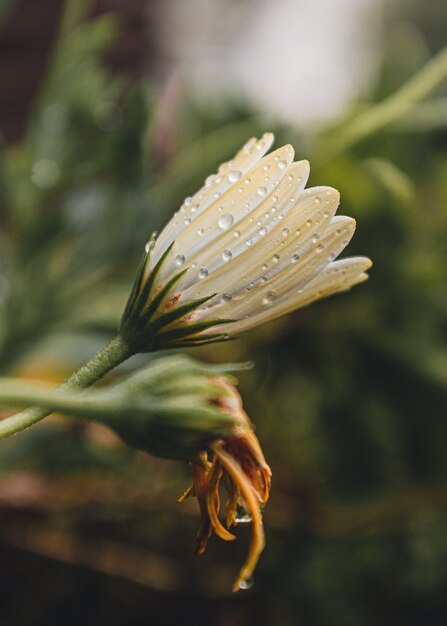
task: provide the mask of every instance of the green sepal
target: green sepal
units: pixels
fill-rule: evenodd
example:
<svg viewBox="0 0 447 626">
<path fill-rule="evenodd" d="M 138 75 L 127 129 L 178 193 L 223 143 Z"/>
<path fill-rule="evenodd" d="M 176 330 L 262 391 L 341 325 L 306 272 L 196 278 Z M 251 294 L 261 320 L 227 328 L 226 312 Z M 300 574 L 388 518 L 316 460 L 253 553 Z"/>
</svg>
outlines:
<svg viewBox="0 0 447 626">
<path fill-rule="evenodd" d="M 190 313 L 217 295 L 212 293 L 210 296 L 206 296 L 189 302 L 161 315 L 151 322 L 147 330 L 152 334 L 154 334 L 162 328 L 169 325 Z"/>
<path fill-rule="evenodd" d="M 175 341 L 177 346 L 177 340 L 192 338 L 196 334 L 214 326 L 233 322 L 236 320 L 228 319 L 223 319 L 215 318 L 217 319 L 200 322 L 193 324 L 187 325 L 163 332 L 155 337 L 155 345 L 168 345 L 170 342 Z M 225 333 L 221 334 L 225 336 Z"/>
<path fill-rule="evenodd" d="M 150 303 L 146 310 L 145 308 L 142 313 L 138 319 L 135 325 L 136 328 L 141 328 L 145 326 L 149 322 L 151 318 L 158 309 L 162 302 L 169 292 L 181 278 L 188 270 L 190 268 L 186 268 L 177 274 L 168 281 Z"/>
<path fill-rule="evenodd" d="M 179 348 L 198 347 L 208 345 L 212 343 L 216 343 L 236 340 L 239 337 L 232 337 L 224 333 L 217 333 L 208 335 L 202 339 L 203 338 L 198 337 L 197 339 L 191 338 L 191 340 L 180 341 L 175 343 L 173 346 L 167 346 L 167 349 L 171 348 Z"/>
<path fill-rule="evenodd" d="M 126 327 L 130 327 L 139 316 L 146 303 L 147 303 L 155 280 L 160 271 L 162 266 L 173 247 L 174 243 L 174 240 L 168 247 L 158 261 L 149 275 L 147 280 L 144 285 L 142 290 L 136 300 L 135 306 L 125 323 Z"/>
<path fill-rule="evenodd" d="M 137 276 L 135 280 L 130 294 L 123 313 L 121 323 L 122 327 L 131 314 L 137 298 L 138 294 L 140 291 L 143 280 L 155 241 L 155 233 L 151 237 L 148 249 L 143 255 L 138 269 Z"/>
</svg>

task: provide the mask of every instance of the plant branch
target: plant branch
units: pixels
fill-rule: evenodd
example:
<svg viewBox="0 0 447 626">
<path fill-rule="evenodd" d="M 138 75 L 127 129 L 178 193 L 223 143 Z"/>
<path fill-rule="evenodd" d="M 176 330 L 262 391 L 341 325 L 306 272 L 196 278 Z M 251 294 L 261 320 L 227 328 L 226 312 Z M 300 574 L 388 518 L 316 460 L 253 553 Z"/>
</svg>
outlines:
<svg viewBox="0 0 447 626">
<path fill-rule="evenodd" d="M 22 411 L 0 421 L 0 439 L 9 437 L 21 431 L 38 422 L 51 413 L 55 408 L 70 411 L 68 405 L 63 406 L 64 398 L 60 398 L 56 401 L 50 399 L 52 395 L 71 390 L 84 389 L 95 383 L 107 373 L 132 356 L 133 352 L 128 343 L 123 340 L 120 335 L 118 335 L 94 357 L 70 376 L 64 383 L 51 393 L 38 388 L 32 389 L 29 384 L 23 384 L 17 381 L 10 381 L 2 383 L 0 389 L 3 399 L 14 404 L 41 403 L 40 407 L 33 407 Z M 75 403 L 79 401 L 73 397 L 64 400 L 67 402 L 71 401 Z M 84 405 L 86 399 L 81 399 Z M 72 410 L 75 405 L 71 404 Z"/>
</svg>

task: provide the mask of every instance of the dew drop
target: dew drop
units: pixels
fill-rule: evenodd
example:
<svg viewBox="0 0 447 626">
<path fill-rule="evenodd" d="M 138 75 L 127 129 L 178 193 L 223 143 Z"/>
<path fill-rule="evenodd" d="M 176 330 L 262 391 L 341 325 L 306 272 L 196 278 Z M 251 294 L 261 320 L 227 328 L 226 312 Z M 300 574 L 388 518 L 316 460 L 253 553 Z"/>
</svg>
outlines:
<svg viewBox="0 0 447 626">
<path fill-rule="evenodd" d="M 240 236 L 240 232 L 239 230 L 235 230 L 234 233 L 234 237 L 237 238 Z"/>
<path fill-rule="evenodd" d="M 147 255 L 151 249 L 152 243 L 152 241 L 148 241 L 145 245 L 145 251 Z"/>
<path fill-rule="evenodd" d="M 268 269 L 268 265 L 267 264 L 263 264 L 262 268 L 264 272 L 265 271 Z"/>
<path fill-rule="evenodd" d="M 257 194 L 262 197 L 266 195 L 267 193 L 267 188 L 264 186 L 260 186 L 257 190 Z"/>
<path fill-rule="evenodd" d="M 268 291 L 265 295 L 263 301 L 264 304 L 269 305 L 271 304 L 276 300 L 277 296 L 277 295 L 275 291 Z"/>
<path fill-rule="evenodd" d="M 185 225 L 189 225 L 191 222 L 191 218 L 187 217 L 184 221 Z"/>
<path fill-rule="evenodd" d="M 242 176 L 242 172 L 238 170 L 232 170 L 228 175 L 228 177 L 229 181 L 233 183 L 238 181 L 241 177 Z"/>
<path fill-rule="evenodd" d="M 323 244 L 319 244 L 316 248 L 316 252 L 319 253 L 320 253 L 324 250 L 325 246 Z"/>
<path fill-rule="evenodd" d="M 298 254 L 294 254 L 291 259 L 292 262 L 294 263 L 298 261 L 299 261 L 300 257 L 300 255 Z"/>
<path fill-rule="evenodd" d="M 181 254 L 179 254 L 178 256 L 177 254 L 175 261 L 178 266 L 182 265 L 185 261 L 185 256 Z"/>
<path fill-rule="evenodd" d="M 232 300 L 232 296 L 233 295 L 226 293 L 222 295 L 221 300 L 224 303 L 228 303 Z"/>
<path fill-rule="evenodd" d="M 187 197 L 184 201 L 184 205 L 187 206 L 189 206 L 192 202 L 192 197 Z"/>
<path fill-rule="evenodd" d="M 247 247 L 250 247 L 252 244 L 253 243 L 251 239 L 247 239 L 246 242 L 245 241 Z"/>
<path fill-rule="evenodd" d="M 272 259 L 274 263 L 278 263 L 280 259 L 280 256 L 277 254 L 275 254 L 272 258 Z"/>
<path fill-rule="evenodd" d="M 206 268 L 201 268 L 198 274 L 199 279 L 203 279 L 207 277 L 209 272 L 208 271 Z"/>
<path fill-rule="evenodd" d="M 232 257 L 232 252 L 229 250 L 224 250 L 222 253 L 222 257 L 225 262 L 228 262 Z"/>
<path fill-rule="evenodd" d="M 285 160 L 280 160 L 278 163 L 279 168 L 281 169 L 285 169 L 287 166 L 287 161 Z"/>
<path fill-rule="evenodd" d="M 259 232 L 258 230 L 260 236 L 265 236 L 267 232 L 267 228 L 265 227 L 263 227 L 259 229 Z"/>
<path fill-rule="evenodd" d="M 202 228 L 198 230 L 197 233 L 200 237 L 201 236 L 204 234 L 204 229 Z"/>
<path fill-rule="evenodd" d="M 228 230 L 232 225 L 234 221 L 234 220 L 233 216 L 227 213 L 219 217 L 218 222 L 218 227 L 223 230 Z"/>
<path fill-rule="evenodd" d="M 236 523 L 250 523 L 252 520 L 252 518 L 246 510 L 245 507 L 238 504 L 236 509 L 235 518 Z"/>
<path fill-rule="evenodd" d="M 216 193 L 215 191 L 214 198 L 214 199 L 218 199 L 221 195 L 222 192 L 221 191 L 217 191 Z"/>
<path fill-rule="evenodd" d="M 312 237 L 311 239 L 312 243 L 316 243 L 319 239 L 319 234 L 315 233 Z"/>
<path fill-rule="evenodd" d="M 308 219 L 306 222 L 306 226 L 310 227 L 311 226 L 313 222 L 312 223 L 312 219 Z"/>
<path fill-rule="evenodd" d="M 318 205 L 321 203 L 321 198 L 318 196 L 317 196 L 314 201 L 315 204 Z"/>
<path fill-rule="evenodd" d="M 287 237 L 288 236 L 290 231 L 289 230 L 288 228 L 284 228 L 282 231 L 282 235 L 283 237 Z"/>
<path fill-rule="evenodd" d="M 239 588 L 242 590 L 248 590 L 253 587 L 254 583 L 254 580 L 253 576 L 249 576 L 249 577 L 239 583 Z"/>
</svg>

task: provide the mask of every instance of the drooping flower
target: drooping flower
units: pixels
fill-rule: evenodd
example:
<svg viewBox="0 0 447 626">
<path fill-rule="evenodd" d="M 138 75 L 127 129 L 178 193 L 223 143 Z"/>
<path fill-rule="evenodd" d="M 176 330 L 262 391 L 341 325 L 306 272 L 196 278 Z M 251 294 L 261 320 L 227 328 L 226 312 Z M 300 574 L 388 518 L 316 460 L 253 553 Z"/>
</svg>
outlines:
<svg viewBox="0 0 447 626">
<path fill-rule="evenodd" d="M 229 531 L 230 526 L 245 522 L 252 522 L 252 532 L 248 556 L 233 586 L 233 592 L 246 587 L 265 545 L 262 517 L 262 510 L 269 497 L 271 478 L 271 470 L 266 462 L 259 443 L 247 414 L 243 410 L 241 398 L 234 386 L 228 379 L 221 377 L 213 381 L 225 392 L 216 400 L 220 407 L 235 420 L 230 433 L 224 438 L 218 439 L 208 444 L 208 452 L 204 451 L 198 454 L 192 466 L 193 485 L 180 497 L 179 502 L 183 502 L 187 497 L 194 496 L 198 499 L 201 515 L 201 522 L 197 537 L 196 554 L 202 554 L 212 533 L 226 541 L 231 541 L 237 538 Z M 226 529 L 219 519 L 221 486 L 228 498 L 225 507 Z"/>
<path fill-rule="evenodd" d="M 221 340 L 283 315 L 333 293 L 345 290 L 367 279 L 366 271 L 372 264 L 367 257 L 353 257 L 335 260 L 352 238 L 355 228 L 355 219 L 335 215 L 339 202 L 339 192 L 330 187 L 305 188 L 309 173 L 309 164 L 306 160 L 293 162 L 294 150 L 289 144 L 265 156 L 273 141 L 273 135 L 267 132 L 261 140 L 251 139 L 232 160 L 220 166 L 217 173 L 207 178 L 203 187 L 193 196 L 187 198 L 161 233 L 147 244 L 141 267 L 122 320 L 121 333 L 137 344 L 142 352 L 164 347 L 198 345 Z"/>
</svg>

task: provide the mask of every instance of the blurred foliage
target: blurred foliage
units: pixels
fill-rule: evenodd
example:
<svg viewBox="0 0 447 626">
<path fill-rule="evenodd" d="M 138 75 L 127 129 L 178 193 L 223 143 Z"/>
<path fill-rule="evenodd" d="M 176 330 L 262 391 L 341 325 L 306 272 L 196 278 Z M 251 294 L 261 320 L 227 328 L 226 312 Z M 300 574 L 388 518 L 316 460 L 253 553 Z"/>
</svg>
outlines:
<svg viewBox="0 0 447 626">
<path fill-rule="evenodd" d="M 313 164 L 311 184 L 331 184 L 342 192 L 341 212 L 358 218 L 358 230 L 348 254 L 368 254 L 374 261 L 370 282 L 348 294 L 339 295 L 260 329 L 231 344 L 196 351 L 194 355 L 210 361 L 254 359 L 257 368 L 241 376 L 243 396 L 274 473 L 272 500 L 266 512 L 267 546 L 252 592 L 231 599 L 225 593 L 245 547 L 212 545 L 206 559 L 196 563 L 189 559 L 197 513 L 193 508 L 181 512 L 171 505 L 188 481 L 183 467 L 148 459 L 126 449 L 100 428 L 49 422 L 1 445 L 0 487 L 2 559 L 12 573 L 3 581 L 11 599 L 0 602 L 7 623 L 48 624 L 54 617 L 66 623 L 147 623 L 148 614 L 158 623 L 233 624 L 248 623 L 314 626 L 439 625 L 447 623 L 447 454 L 447 264 L 447 131 L 445 66 L 432 87 L 384 119 L 384 103 L 422 72 L 440 46 L 439 29 L 445 7 L 414 2 L 403 20 L 392 16 L 384 36 L 382 68 L 367 98 L 329 128 L 308 135 L 277 125 L 277 144 L 290 141 Z M 58 45 L 22 143 L 3 147 L 1 155 L 0 363 L 3 373 L 58 379 L 92 354 L 115 330 L 141 250 L 150 233 L 159 227 L 215 166 L 254 133 L 264 131 L 263 122 L 243 105 L 218 115 L 198 109 L 186 92 L 174 103 L 175 117 L 161 124 L 167 94 L 150 84 L 133 83 L 109 73 L 101 59 L 119 31 L 119 23 L 110 14 L 85 21 L 76 12 L 64 21 Z M 23 549 L 71 566 L 24 558 Z M 28 600 L 14 619 L 18 586 Z M 70 616 L 65 609 L 75 602 L 84 608 Z M 41 571 L 49 584 L 39 582 L 32 592 Z"/>
</svg>

